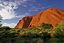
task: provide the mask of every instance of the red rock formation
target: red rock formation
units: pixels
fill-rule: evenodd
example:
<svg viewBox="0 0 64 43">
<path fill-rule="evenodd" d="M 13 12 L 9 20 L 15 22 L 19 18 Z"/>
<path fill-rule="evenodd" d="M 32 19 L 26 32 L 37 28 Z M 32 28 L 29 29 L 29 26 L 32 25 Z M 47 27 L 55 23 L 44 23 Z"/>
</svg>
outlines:
<svg viewBox="0 0 64 43">
<path fill-rule="evenodd" d="M 19 20 L 18 25 L 17 23 L 16 28 L 27 28 L 30 23 L 32 19 L 32 16 L 27 16 L 23 18 L 21 19 L 23 20 Z"/>
<path fill-rule="evenodd" d="M 64 21 L 64 11 L 62 10 L 61 10 L 54 8 L 50 8 L 44 11 L 41 11 L 41 12 L 35 15 L 31 16 L 24 17 L 22 20 L 20 20 L 16 26 L 16 28 L 21 28 L 34 27 L 38 26 L 43 23 L 48 23 L 53 25 L 54 26 L 55 26 L 62 21 Z"/>
</svg>

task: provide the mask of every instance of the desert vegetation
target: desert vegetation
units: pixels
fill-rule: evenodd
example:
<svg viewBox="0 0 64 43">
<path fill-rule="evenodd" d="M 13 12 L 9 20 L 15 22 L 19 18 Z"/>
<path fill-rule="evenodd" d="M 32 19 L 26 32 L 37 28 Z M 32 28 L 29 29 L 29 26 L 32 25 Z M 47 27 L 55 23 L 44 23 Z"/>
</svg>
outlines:
<svg viewBox="0 0 64 43">
<path fill-rule="evenodd" d="M 1 27 L 3 26 L 0 26 L 0 43 L 64 43 L 64 22 L 61 23 L 57 25 L 57 26 L 53 28 L 54 27 L 50 24 L 43 24 L 37 27 L 29 28 L 24 28 L 20 29 L 12 28 L 5 26 Z"/>
</svg>

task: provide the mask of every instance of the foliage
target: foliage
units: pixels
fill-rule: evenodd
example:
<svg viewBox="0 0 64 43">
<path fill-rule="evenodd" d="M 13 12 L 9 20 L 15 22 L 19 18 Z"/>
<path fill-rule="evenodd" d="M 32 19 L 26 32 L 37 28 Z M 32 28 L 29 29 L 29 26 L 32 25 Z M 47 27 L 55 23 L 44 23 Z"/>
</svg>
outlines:
<svg viewBox="0 0 64 43">
<path fill-rule="evenodd" d="M 55 33 L 55 37 L 62 38 L 64 37 L 64 22 L 60 23 L 56 28 Z"/>
<path fill-rule="evenodd" d="M 0 14 L 0 28 L 2 26 L 1 22 L 2 20 L 2 16 Z"/>
<path fill-rule="evenodd" d="M 17 29 L 8 27 L 6 26 L 0 28 L 0 43 L 60 43 L 64 42 L 64 22 L 62 23 L 61 23 L 57 26 L 54 28 L 50 28 L 53 26 L 50 27 L 50 24 L 45 24 L 38 27 L 30 28 Z M 53 37 L 52 38 L 51 34 L 54 34 L 52 35 L 56 37 Z M 47 28 L 48 26 L 49 28 Z"/>
<path fill-rule="evenodd" d="M 54 27 L 50 24 L 43 23 L 41 26 L 42 26 L 42 28 L 46 29 L 50 29 Z"/>
</svg>

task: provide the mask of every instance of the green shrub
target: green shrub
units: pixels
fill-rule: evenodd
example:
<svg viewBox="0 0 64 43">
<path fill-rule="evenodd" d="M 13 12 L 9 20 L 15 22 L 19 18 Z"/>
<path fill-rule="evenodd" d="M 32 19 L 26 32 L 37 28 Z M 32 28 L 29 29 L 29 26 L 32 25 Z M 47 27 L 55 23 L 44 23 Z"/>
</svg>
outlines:
<svg viewBox="0 0 64 43">
<path fill-rule="evenodd" d="M 64 22 L 60 23 L 56 28 L 55 33 L 55 37 L 58 38 L 64 38 Z"/>
<path fill-rule="evenodd" d="M 1 27 L 0 32 L 0 43 L 62 43 L 64 41 L 63 36 L 64 38 L 64 23 L 59 24 L 57 27 L 56 26 L 54 33 L 55 31 L 54 35 L 52 32 L 53 32 L 53 30 L 52 25 L 48 24 L 45 24 L 38 27 L 30 28 L 16 29 L 13 28 L 13 29 L 9 27 L 4 26 L 6 27 Z M 53 37 L 55 38 L 51 37 L 51 34 L 53 34 L 55 37 Z M 50 33 L 50 31 L 51 31 L 51 32 Z"/>
<path fill-rule="evenodd" d="M 49 29 L 53 28 L 52 24 L 48 24 L 44 23 L 40 26 L 43 26 L 41 27 L 45 29 Z"/>
</svg>

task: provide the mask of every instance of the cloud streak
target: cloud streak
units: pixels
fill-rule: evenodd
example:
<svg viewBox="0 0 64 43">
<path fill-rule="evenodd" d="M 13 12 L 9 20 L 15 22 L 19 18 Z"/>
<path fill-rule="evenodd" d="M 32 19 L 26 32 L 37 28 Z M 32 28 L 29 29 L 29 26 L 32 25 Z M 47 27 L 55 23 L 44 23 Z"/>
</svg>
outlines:
<svg viewBox="0 0 64 43">
<path fill-rule="evenodd" d="M 3 26 L 8 26 L 12 28 L 14 28 L 16 24 L 14 23 L 9 23 L 11 24 L 5 23 L 3 23 Z"/>
<path fill-rule="evenodd" d="M 16 17 L 17 17 L 16 14 L 15 9 L 19 8 L 18 7 L 19 4 L 20 6 L 22 2 L 23 3 L 28 0 L 13 0 L 15 1 L 10 0 L 6 1 L 2 0 L 0 0 L 0 15 L 1 15 L 3 20 L 8 19 L 12 19 Z"/>
</svg>

